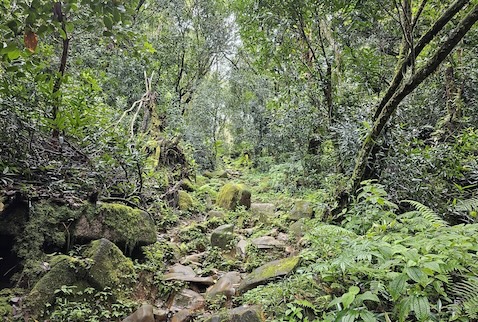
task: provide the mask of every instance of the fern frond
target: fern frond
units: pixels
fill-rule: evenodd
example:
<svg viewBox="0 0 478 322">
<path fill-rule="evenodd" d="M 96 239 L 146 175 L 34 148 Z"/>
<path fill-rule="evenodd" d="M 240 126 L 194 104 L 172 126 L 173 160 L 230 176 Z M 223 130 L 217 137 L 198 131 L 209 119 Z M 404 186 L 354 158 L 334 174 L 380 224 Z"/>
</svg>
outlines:
<svg viewBox="0 0 478 322">
<path fill-rule="evenodd" d="M 316 227 L 313 234 L 315 235 L 326 236 L 347 237 L 351 237 L 353 238 L 358 236 L 353 232 L 342 227 L 341 227 L 334 225 L 321 225 Z"/>
<path fill-rule="evenodd" d="M 478 317 L 478 278 L 470 278 L 466 280 L 455 284 L 451 288 L 451 292 L 455 297 L 455 304 L 458 309 L 465 312 L 469 317 L 474 318 Z"/>
<path fill-rule="evenodd" d="M 456 206 L 456 210 L 461 211 L 473 212 L 472 211 L 478 212 L 478 197 L 474 197 L 466 200 L 459 200 Z"/>
<path fill-rule="evenodd" d="M 430 223 L 430 225 L 437 227 L 446 227 L 450 225 L 444 220 L 430 208 L 426 206 L 419 202 L 411 200 L 404 200 L 401 202 L 405 202 L 408 203 L 414 207 L 419 215 L 425 219 Z"/>
</svg>

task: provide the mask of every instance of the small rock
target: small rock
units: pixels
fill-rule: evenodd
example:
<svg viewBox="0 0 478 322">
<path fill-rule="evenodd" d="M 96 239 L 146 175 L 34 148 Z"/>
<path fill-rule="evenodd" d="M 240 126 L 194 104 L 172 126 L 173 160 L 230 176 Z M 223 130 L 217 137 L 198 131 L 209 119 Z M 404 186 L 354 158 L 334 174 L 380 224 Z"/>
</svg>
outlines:
<svg viewBox="0 0 478 322">
<path fill-rule="evenodd" d="M 207 218 L 217 218 L 221 219 L 224 218 L 225 215 L 224 212 L 216 210 L 210 210 L 207 214 Z"/>
<path fill-rule="evenodd" d="M 187 309 L 184 309 L 174 314 L 171 319 L 171 322 L 184 322 L 191 321 L 192 317 L 192 313 L 191 310 Z"/>
<path fill-rule="evenodd" d="M 202 266 L 201 262 L 205 255 L 205 252 L 203 252 L 196 254 L 192 254 L 185 257 L 180 260 L 180 263 L 183 264 L 187 263 L 191 263 L 198 266 Z"/>
<path fill-rule="evenodd" d="M 205 321 L 209 322 L 261 322 L 265 321 L 263 313 L 259 306 L 242 306 L 231 310 L 225 313 L 220 314 L 216 314 Z"/>
<path fill-rule="evenodd" d="M 273 279 L 277 277 L 283 276 L 288 274 L 295 269 L 299 262 L 300 257 L 290 257 L 283 259 L 274 261 L 267 263 L 256 269 L 251 273 L 243 280 L 239 286 L 238 291 L 242 293 L 254 288 L 259 285 L 264 284 Z"/>
<path fill-rule="evenodd" d="M 284 248 L 284 244 L 280 241 L 270 236 L 262 236 L 264 237 L 259 237 L 252 240 L 252 244 L 256 246 L 257 248 L 262 249 L 280 248 Z"/>
<path fill-rule="evenodd" d="M 245 239 L 240 239 L 236 246 L 236 254 L 238 254 L 241 258 L 245 258 L 246 254 L 247 242 Z"/>
<path fill-rule="evenodd" d="M 296 201 L 296 202 L 292 210 L 291 210 L 289 218 L 293 220 L 298 220 L 302 218 L 312 218 L 313 214 L 313 208 L 310 202 L 299 200 L 300 201 Z"/>
<path fill-rule="evenodd" d="M 302 218 L 292 224 L 289 229 L 291 235 L 297 239 L 299 239 L 304 236 L 304 234 L 308 229 L 307 225 L 305 223 L 306 219 L 304 218 Z"/>
<path fill-rule="evenodd" d="M 189 289 L 183 289 L 180 293 L 176 294 L 173 303 L 172 308 L 177 310 L 181 310 L 185 308 L 190 309 L 188 310 L 194 311 L 200 309 L 204 307 L 205 303 L 204 297 L 200 294 L 196 292 Z"/>
<path fill-rule="evenodd" d="M 160 322 L 165 321 L 168 319 L 169 311 L 167 310 L 155 308 L 153 308 L 153 313 L 155 320 L 155 322 Z"/>
<path fill-rule="evenodd" d="M 218 227 L 212 232 L 211 237 L 211 244 L 213 247 L 217 247 L 222 249 L 225 250 L 230 249 L 231 243 L 232 242 L 234 241 L 235 237 L 233 233 L 234 227 L 235 226 L 231 224 L 227 224 Z"/>
<path fill-rule="evenodd" d="M 155 320 L 153 312 L 153 306 L 148 304 L 143 304 L 139 309 L 129 316 L 123 320 L 121 321 L 124 322 L 155 322 Z"/>
<path fill-rule="evenodd" d="M 265 321 L 262 311 L 259 306 L 242 306 L 231 310 L 229 314 L 231 322 L 260 322 Z"/>
<path fill-rule="evenodd" d="M 251 205 L 251 209 L 252 213 L 258 216 L 260 221 L 264 223 L 268 221 L 270 217 L 274 217 L 275 213 L 276 206 L 274 204 L 268 203 L 252 203 Z"/>
<path fill-rule="evenodd" d="M 281 232 L 281 234 L 280 232 L 277 236 L 277 240 L 285 242 L 289 240 L 287 239 L 289 239 L 287 234 Z"/>
<path fill-rule="evenodd" d="M 228 272 L 218 280 L 216 284 L 209 288 L 206 293 L 206 297 L 210 298 L 219 295 L 226 295 L 227 298 L 231 298 L 235 293 L 237 286 L 235 286 L 241 282 L 241 275 L 237 272 Z"/>
</svg>

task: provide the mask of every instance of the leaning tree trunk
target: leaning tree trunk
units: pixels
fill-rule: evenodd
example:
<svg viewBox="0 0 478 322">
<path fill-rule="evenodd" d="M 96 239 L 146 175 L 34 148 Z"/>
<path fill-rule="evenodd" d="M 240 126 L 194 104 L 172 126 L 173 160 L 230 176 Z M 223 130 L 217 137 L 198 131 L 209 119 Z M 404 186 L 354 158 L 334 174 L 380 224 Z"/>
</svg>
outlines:
<svg viewBox="0 0 478 322">
<path fill-rule="evenodd" d="M 403 99 L 424 81 L 429 75 L 433 73 L 458 43 L 478 20 L 478 3 L 471 10 L 448 37 L 446 41 L 441 46 L 427 63 L 409 78 L 408 82 L 402 82 L 402 86 L 397 86 L 393 93 L 389 94 L 389 98 L 384 104 L 380 104 L 378 112 L 372 128 L 366 137 L 358 154 L 353 174 L 351 180 L 352 193 L 355 193 L 363 177 L 368 161 L 369 156 L 381 133 L 384 127 Z M 415 57 L 419 51 L 416 50 L 412 52 Z M 404 71 L 400 69 L 396 72 L 401 74 Z M 452 6 L 459 2 L 457 0 Z M 440 30 L 439 28 L 433 36 Z M 434 37 L 430 37 L 429 42 Z"/>
</svg>

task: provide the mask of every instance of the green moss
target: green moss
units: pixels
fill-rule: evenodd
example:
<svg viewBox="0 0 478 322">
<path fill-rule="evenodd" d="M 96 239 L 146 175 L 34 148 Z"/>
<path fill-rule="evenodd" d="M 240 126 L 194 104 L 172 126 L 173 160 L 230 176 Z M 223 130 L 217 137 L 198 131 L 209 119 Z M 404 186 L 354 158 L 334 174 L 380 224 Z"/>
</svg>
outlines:
<svg viewBox="0 0 478 322">
<path fill-rule="evenodd" d="M 109 287 L 113 290 L 118 290 L 118 286 L 126 284 L 131 275 L 134 275 L 134 269 L 132 261 L 129 258 L 125 257 L 119 248 L 111 242 L 106 239 L 101 239 L 92 242 L 88 248 L 84 253 L 86 257 L 91 258 L 93 262 L 87 271 L 90 283 L 100 289 L 104 289 L 105 287 Z"/>
<path fill-rule="evenodd" d="M 77 219 L 81 214 L 82 210 L 71 209 L 66 206 L 60 206 L 48 201 L 41 201 L 43 202 L 34 203 L 29 212 L 29 221 L 18 227 L 24 227 L 20 234 L 15 235 L 16 242 L 14 248 L 15 253 L 21 258 L 27 261 L 37 260 L 43 256 L 42 250 L 45 245 L 58 249 L 62 249 L 70 246 L 68 226 L 71 221 Z M 19 216 L 22 214 L 16 214 Z"/>
<path fill-rule="evenodd" d="M 243 185 L 231 183 L 226 183 L 220 190 L 217 197 L 217 205 L 225 209 L 232 210 L 236 209 L 239 206 L 245 206 L 246 208 L 250 208 L 250 200 L 251 194 Z"/>
<path fill-rule="evenodd" d="M 63 285 L 73 285 L 79 281 L 78 277 L 84 276 L 85 272 L 83 271 L 78 271 L 78 260 L 72 257 L 65 255 L 60 255 L 53 258 L 51 262 L 52 264 L 51 270 L 44 275 L 34 286 L 27 298 L 27 305 L 32 312 L 38 314 L 45 308 L 45 304 L 53 302 L 55 297 L 54 291 L 58 289 Z"/>
<path fill-rule="evenodd" d="M 10 321 L 12 317 L 12 307 L 10 304 L 11 297 L 14 295 L 10 289 L 4 289 L 0 291 L 0 319 L 3 319 L 7 321 Z"/>
<path fill-rule="evenodd" d="M 181 211 L 188 211 L 193 209 L 194 199 L 185 191 L 180 190 L 178 193 L 178 206 Z"/>
<path fill-rule="evenodd" d="M 103 218 L 103 223 L 114 232 L 113 242 L 119 241 L 121 240 L 126 242 L 125 249 L 131 251 L 135 246 L 140 238 L 151 243 L 156 240 L 156 234 L 155 227 L 146 213 L 138 209 L 135 209 L 122 204 L 108 203 L 103 203 L 97 210 L 97 216 Z"/>
</svg>

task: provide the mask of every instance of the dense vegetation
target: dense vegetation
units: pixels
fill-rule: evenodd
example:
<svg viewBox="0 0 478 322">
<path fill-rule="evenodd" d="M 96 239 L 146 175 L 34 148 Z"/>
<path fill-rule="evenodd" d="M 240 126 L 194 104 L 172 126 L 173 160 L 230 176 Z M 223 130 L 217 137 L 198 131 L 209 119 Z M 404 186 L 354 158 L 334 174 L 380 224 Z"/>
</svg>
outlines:
<svg viewBox="0 0 478 322">
<path fill-rule="evenodd" d="M 245 274 L 270 261 L 298 254 L 301 263 L 289 275 L 233 296 L 211 300 L 188 318 L 199 320 L 230 305 L 260 304 L 267 321 L 476 321 L 478 317 L 478 75 L 478 2 L 474 0 L 376 0 L 372 1 L 256 0 L 70 0 L 58 2 L 42 0 L 0 0 L 0 244 L 0 314 L 8 320 L 42 316 L 53 321 L 120 321 L 143 301 L 170 309 L 175 295 L 186 284 L 163 279 L 171 265 L 200 252 L 204 257 L 200 265 L 201 277 L 234 270 Z M 93 275 L 85 285 L 66 277 L 45 308 L 29 305 L 38 281 L 63 263 L 77 274 L 91 275 L 98 265 L 89 261 L 96 248 L 73 238 L 73 230 L 83 218 L 100 222 L 116 233 L 105 236 L 135 260 L 124 265 L 121 278 L 114 276 L 101 287 Z M 246 254 L 238 255 L 211 246 L 207 236 L 213 229 L 232 222 L 237 235 L 229 246 L 245 239 L 285 236 L 287 247 L 264 251 L 249 242 Z M 274 204 L 275 215 L 269 218 L 248 209 L 243 191 L 251 191 L 253 203 Z M 293 219 L 299 200 L 311 206 L 310 216 Z M 218 193 L 222 186 L 243 194 L 225 204 L 226 192 Z M 149 226 L 142 227 L 143 215 L 154 221 L 158 242 Z M 140 234 L 148 228 L 149 239 Z"/>
</svg>

